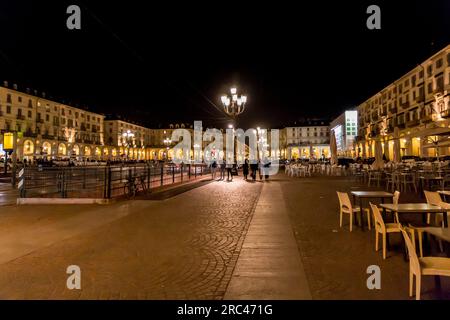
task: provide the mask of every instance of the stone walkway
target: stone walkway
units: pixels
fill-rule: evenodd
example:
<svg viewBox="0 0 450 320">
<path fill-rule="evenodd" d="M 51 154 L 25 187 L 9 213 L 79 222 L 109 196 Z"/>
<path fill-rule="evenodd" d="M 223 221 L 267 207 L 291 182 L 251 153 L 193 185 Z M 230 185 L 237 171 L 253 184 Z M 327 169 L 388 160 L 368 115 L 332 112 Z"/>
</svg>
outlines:
<svg viewBox="0 0 450 320">
<path fill-rule="evenodd" d="M 0 247 L 5 255 L 0 264 L 0 298 L 7 299 L 222 299 L 236 263 L 249 222 L 262 187 L 262 183 L 249 183 L 236 179 L 233 183 L 215 182 L 163 201 L 135 201 L 105 206 L 72 206 L 12 207 L 16 214 L 9 213 L 3 220 L 5 232 L 10 227 L 10 233 L 0 238 Z M 80 266 L 82 274 L 82 290 L 69 291 L 66 287 L 66 267 L 74 264 Z"/>
<path fill-rule="evenodd" d="M 283 197 L 283 193 L 279 182 L 272 181 L 264 184 L 250 227 L 248 231 L 234 273 L 224 299 L 311 299 L 311 295 L 293 231 Z"/>
</svg>

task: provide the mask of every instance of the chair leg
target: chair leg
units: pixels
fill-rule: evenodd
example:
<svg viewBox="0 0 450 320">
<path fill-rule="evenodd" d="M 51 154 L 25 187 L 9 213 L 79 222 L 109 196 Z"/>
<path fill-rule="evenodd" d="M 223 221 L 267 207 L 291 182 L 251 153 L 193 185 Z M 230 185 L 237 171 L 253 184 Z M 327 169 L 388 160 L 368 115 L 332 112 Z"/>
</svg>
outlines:
<svg viewBox="0 0 450 320">
<path fill-rule="evenodd" d="M 379 248 L 379 233 L 376 229 L 375 231 L 376 236 L 375 243 L 375 251 L 377 252 Z"/>
<path fill-rule="evenodd" d="M 368 225 L 368 229 L 371 230 L 371 221 L 370 210 L 366 210 L 367 218 Z"/>
<path fill-rule="evenodd" d="M 411 271 L 409 274 L 409 297 L 412 297 L 413 295 L 413 287 L 414 279 L 414 275 Z"/>
<path fill-rule="evenodd" d="M 341 209 L 340 212 L 340 226 L 342 229 L 342 224 L 343 220 L 342 222 L 343 218 L 343 213 Z"/>
<path fill-rule="evenodd" d="M 352 232 L 353 219 L 353 215 L 351 212 L 350 214 L 350 232 Z"/>
<path fill-rule="evenodd" d="M 383 233 L 383 245 L 382 243 L 383 247 L 383 259 L 386 259 L 386 233 Z"/>
<path fill-rule="evenodd" d="M 441 253 L 444 252 L 443 244 L 441 239 L 438 239 L 439 248 Z"/>
<path fill-rule="evenodd" d="M 416 300 L 420 300 L 421 286 L 421 275 L 416 275 Z"/>
<path fill-rule="evenodd" d="M 421 259 L 423 256 L 423 244 L 422 246 L 423 240 L 423 232 L 418 230 L 418 234 L 419 246 L 419 252 Z"/>
</svg>

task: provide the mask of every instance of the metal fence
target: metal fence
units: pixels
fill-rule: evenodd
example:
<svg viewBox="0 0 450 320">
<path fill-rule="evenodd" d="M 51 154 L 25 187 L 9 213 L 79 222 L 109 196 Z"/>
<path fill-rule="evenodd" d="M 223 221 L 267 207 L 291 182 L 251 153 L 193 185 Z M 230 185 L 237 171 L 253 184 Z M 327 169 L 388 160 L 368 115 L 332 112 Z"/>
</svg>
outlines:
<svg viewBox="0 0 450 320">
<path fill-rule="evenodd" d="M 70 198 L 111 198 L 129 195 L 131 185 L 137 192 L 146 191 L 162 186 L 196 179 L 210 173 L 210 168 L 204 164 L 196 164 L 174 165 L 167 164 L 155 166 L 146 164 L 134 164 L 132 165 L 125 165 L 69 167 L 25 167 L 20 171 L 18 185 L 20 197 L 32 198 L 37 197 Z"/>
</svg>

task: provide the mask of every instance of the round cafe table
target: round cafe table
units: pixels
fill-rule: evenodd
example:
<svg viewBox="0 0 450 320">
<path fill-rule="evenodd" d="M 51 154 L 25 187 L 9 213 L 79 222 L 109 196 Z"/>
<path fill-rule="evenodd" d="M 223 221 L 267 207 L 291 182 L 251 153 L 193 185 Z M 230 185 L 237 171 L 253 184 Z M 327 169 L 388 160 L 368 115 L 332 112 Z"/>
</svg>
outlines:
<svg viewBox="0 0 450 320">
<path fill-rule="evenodd" d="M 383 191 L 351 191 L 351 193 L 353 197 L 353 201 L 356 206 L 356 198 L 360 199 L 359 200 L 360 212 L 360 222 L 362 230 L 364 230 L 363 205 L 363 200 L 366 199 L 370 200 L 371 199 L 379 199 L 383 205 L 385 199 L 390 198 L 392 199 L 394 195 L 391 193 Z M 384 219 L 387 211 L 383 210 Z"/>
</svg>

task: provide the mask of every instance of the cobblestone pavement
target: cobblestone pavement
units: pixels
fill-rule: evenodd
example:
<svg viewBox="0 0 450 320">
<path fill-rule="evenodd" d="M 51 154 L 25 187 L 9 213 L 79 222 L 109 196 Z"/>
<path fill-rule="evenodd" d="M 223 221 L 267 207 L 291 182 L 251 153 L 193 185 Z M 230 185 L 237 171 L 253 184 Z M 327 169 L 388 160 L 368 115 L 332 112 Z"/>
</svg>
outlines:
<svg viewBox="0 0 450 320">
<path fill-rule="evenodd" d="M 125 209 L 123 204 L 108 205 L 106 212 L 102 206 L 103 214 L 108 214 L 107 210 L 129 210 L 126 215 L 114 221 L 35 250 L 25 255 L 4 263 L 0 264 L 0 298 L 5 299 L 188 299 L 219 299 L 223 297 L 234 267 L 258 197 L 263 183 L 247 183 L 238 178 L 231 182 L 214 182 L 163 201 L 132 201 Z M 67 290 L 66 285 L 66 268 L 70 265 L 78 265 L 81 269 L 81 282 L 82 290 Z M 69 229 L 71 225 L 63 227 Z"/>
<path fill-rule="evenodd" d="M 353 232 L 349 233 L 349 218 L 344 216 L 344 227 L 339 229 L 339 219 L 338 202 L 336 191 L 367 190 L 367 185 L 359 185 L 354 181 L 341 177 L 289 178 L 283 175 L 282 182 L 283 192 L 305 270 L 313 299 L 408 299 L 408 285 L 409 263 L 403 260 L 401 240 L 399 233 L 391 236 L 391 249 L 386 260 L 382 259 L 381 251 L 375 253 L 374 246 L 375 236 L 374 231 L 363 231 L 358 227 L 354 227 Z M 366 284 L 368 276 L 366 270 L 369 265 L 378 265 L 381 269 L 381 290 L 368 290 Z M 422 299 L 435 299 L 439 297 L 435 289 L 433 277 L 422 277 Z M 442 277 L 442 291 L 444 295 L 440 298 L 450 299 L 450 282 L 448 278 Z M 426 201 L 413 194 L 402 194 L 399 202 L 421 202 Z"/>
<path fill-rule="evenodd" d="M 10 183 L 2 183 L 4 182 L 0 183 L 0 206 L 8 205 L 12 205 L 16 204 L 16 199 L 18 195 L 18 191 L 17 189 L 12 187 Z"/>
</svg>

